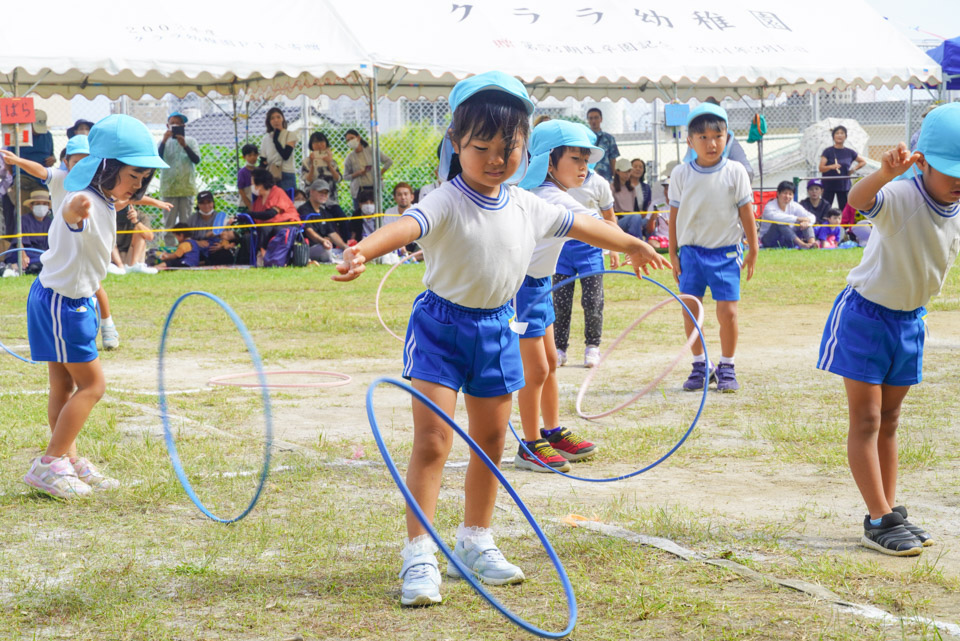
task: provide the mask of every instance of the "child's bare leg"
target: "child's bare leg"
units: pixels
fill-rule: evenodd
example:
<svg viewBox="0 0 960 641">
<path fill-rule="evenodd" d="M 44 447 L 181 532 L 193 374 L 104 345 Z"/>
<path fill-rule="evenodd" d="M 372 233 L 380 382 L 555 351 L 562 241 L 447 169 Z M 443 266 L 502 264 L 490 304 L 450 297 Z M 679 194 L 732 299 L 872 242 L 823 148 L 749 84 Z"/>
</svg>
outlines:
<svg viewBox="0 0 960 641">
<path fill-rule="evenodd" d="M 56 420 L 51 439 L 45 455 L 58 457 L 69 453 L 74 446 L 76 438 L 88 417 L 94 405 L 98 402 L 105 392 L 105 381 L 99 357 L 90 362 L 84 363 L 66 363 L 62 364 L 77 386 L 77 390 L 63 406 Z"/>
<path fill-rule="evenodd" d="M 413 405 L 414 436 L 413 449 L 405 482 L 428 519 L 432 522 L 434 518 L 442 479 L 443 467 L 453 443 L 453 431 L 441 418 L 415 399 Z M 416 379 L 412 379 L 412 386 L 430 399 L 449 416 L 453 419 L 456 406 L 457 391 L 439 384 Z M 427 532 L 407 506 L 406 515 L 408 538 L 411 540 Z"/>
<path fill-rule="evenodd" d="M 733 358 L 735 354 L 738 340 L 738 301 L 717 301 L 717 308 L 716 312 L 718 321 L 720 327 L 721 355 L 728 358 Z"/>
<path fill-rule="evenodd" d="M 686 337 L 688 337 L 696 331 L 694 322 L 685 309 L 681 309 L 681 312 L 684 324 Z M 703 346 L 699 340 L 694 342 L 691 348 L 691 351 L 694 356 L 699 356 L 703 354 Z M 700 296 L 696 298 L 702 303 L 704 298 Z M 688 305 L 691 309 L 692 312 L 692 307 Z"/>
<path fill-rule="evenodd" d="M 540 425 L 541 393 L 549 374 L 549 368 L 545 351 L 544 337 L 519 339 L 525 385 L 518 393 L 518 402 L 524 438 L 527 442 L 540 439 L 539 429 Z"/>
<path fill-rule="evenodd" d="M 128 264 L 132 265 L 145 262 L 146 256 L 146 242 L 141 234 L 132 234 L 131 243 L 127 253 Z"/>
<path fill-rule="evenodd" d="M 559 393 L 557 377 L 558 357 L 556 350 L 553 324 L 546 328 L 546 332 L 543 338 L 548 372 L 547 378 L 542 388 L 540 402 L 543 424 L 545 429 L 554 429 L 560 425 L 559 408 Z"/>
<path fill-rule="evenodd" d="M 101 319 L 106 319 L 111 317 L 108 297 L 101 283 L 95 295 L 97 299 Z"/>
<path fill-rule="evenodd" d="M 48 362 L 48 370 L 50 386 L 48 401 L 48 420 L 52 436 L 55 431 L 57 422 L 64 407 L 70 399 L 76 388 L 72 377 L 63 363 Z M 77 458 L 75 440 L 66 451 L 71 458 Z"/>
<path fill-rule="evenodd" d="M 899 386 L 881 385 L 882 395 L 880 414 L 880 427 L 877 442 L 878 457 L 886 501 L 891 507 L 896 505 L 896 492 L 898 465 L 897 431 L 902 403 L 911 386 Z"/>
<path fill-rule="evenodd" d="M 469 420 L 469 435 L 491 459 L 495 465 L 499 465 L 504 446 L 506 427 L 512 406 L 512 393 L 495 397 L 482 398 L 465 395 L 465 402 Z M 472 451 L 466 474 L 464 526 L 469 527 L 478 527 L 489 528 L 499 484 L 498 480 L 480 459 Z"/>
<path fill-rule="evenodd" d="M 111 260 L 115 265 L 119 267 L 123 267 L 124 265 L 122 258 L 118 249 L 115 244 L 112 250 L 111 255 Z"/>
</svg>

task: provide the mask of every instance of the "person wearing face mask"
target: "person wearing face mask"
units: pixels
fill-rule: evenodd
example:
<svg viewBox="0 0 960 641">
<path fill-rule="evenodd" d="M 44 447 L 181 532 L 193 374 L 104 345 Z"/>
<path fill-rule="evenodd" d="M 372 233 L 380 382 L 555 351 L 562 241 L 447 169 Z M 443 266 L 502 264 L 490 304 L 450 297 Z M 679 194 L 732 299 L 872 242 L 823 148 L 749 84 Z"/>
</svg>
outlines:
<svg viewBox="0 0 960 641">
<path fill-rule="evenodd" d="M 344 178 L 350 182 L 350 193 L 354 201 L 354 208 L 359 210 L 360 204 L 358 197 L 362 189 L 373 189 L 375 182 L 373 151 L 368 144 L 355 129 L 348 129 L 344 135 L 346 143 L 351 150 L 345 161 L 344 172 Z M 380 155 L 380 172 L 382 176 L 392 165 L 393 161 L 381 151 Z"/>
<path fill-rule="evenodd" d="M 32 213 L 22 216 L 21 223 L 22 234 L 26 234 L 22 240 L 24 248 L 31 248 L 45 251 L 49 248 L 47 235 L 53 218 L 52 213 L 50 195 L 47 190 L 35 190 L 29 194 L 29 198 L 22 204 Z M 42 268 L 42 264 L 37 253 L 33 252 L 22 252 L 26 274 L 38 274 Z M 17 253 L 5 255 L 5 267 L 3 271 L 3 277 L 13 276 L 17 274 L 16 267 L 18 258 Z M 41 236 L 34 236 L 29 234 L 44 234 Z"/>
<path fill-rule="evenodd" d="M 220 236 L 223 227 L 226 223 L 226 214 L 215 210 L 214 197 L 211 191 L 206 190 L 198 193 L 197 198 L 197 210 L 187 222 L 187 226 L 195 231 L 189 232 L 191 238 L 197 241 L 200 252 L 200 259 L 205 261 L 210 246 L 216 243 Z"/>
<path fill-rule="evenodd" d="M 350 237 L 343 236 L 348 240 L 352 239 L 358 242 L 364 237 L 372 233 L 376 228 L 376 218 L 359 218 L 347 221 Z M 356 198 L 357 206 L 354 212 L 354 216 L 368 216 L 376 213 L 376 209 L 374 192 L 372 188 L 364 188 L 358 194 Z"/>
<path fill-rule="evenodd" d="M 257 224 L 300 221 L 300 217 L 291 200 L 284 190 L 275 184 L 273 177 L 267 169 L 257 169 L 252 172 L 252 191 L 253 205 L 249 213 Z M 265 248 L 272 237 L 288 227 L 277 225 L 272 225 L 257 229 L 260 247 Z"/>
</svg>

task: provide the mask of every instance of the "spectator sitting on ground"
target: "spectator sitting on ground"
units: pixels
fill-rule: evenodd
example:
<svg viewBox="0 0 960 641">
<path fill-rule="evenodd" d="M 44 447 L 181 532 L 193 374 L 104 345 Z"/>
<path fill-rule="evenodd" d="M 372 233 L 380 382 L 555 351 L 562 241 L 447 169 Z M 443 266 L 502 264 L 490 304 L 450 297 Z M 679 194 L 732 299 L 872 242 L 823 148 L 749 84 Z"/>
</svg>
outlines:
<svg viewBox="0 0 960 641">
<path fill-rule="evenodd" d="M 823 223 L 828 213 L 831 209 L 829 203 L 822 199 L 823 190 L 822 181 L 819 179 L 812 179 L 807 182 L 807 198 L 800 201 L 800 205 L 807 211 L 814 215 L 817 223 Z"/>
<path fill-rule="evenodd" d="M 258 169 L 252 172 L 252 194 L 254 200 L 250 215 L 259 226 L 268 223 L 275 223 L 299 221 L 300 217 L 291 200 L 284 190 L 275 184 L 273 177 L 267 169 Z M 259 228 L 260 248 L 265 248 L 270 239 L 282 228 L 278 225 Z"/>
<path fill-rule="evenodd" d="M 216 243 L 210 246 L 208 255 L 205 261 L 206 265 L 235 265 L 241 240 L 237 230 L 233 229 L 224 229 L 221 233 L 220 237 Z"/>
<path fill-rule="evenodd" d="M 21 218 L 21 233 L 26 234 L 22 239 L 22 247 L 46 251 L 49 247 L 47 234 L 53 219 L 50 195 L 46 190 L 35 190 L 24 202 L 24 206 L 30 209 L 31 214 Z M 4 256 L 6 265 L 2 276 L 15 276 L 17 272 L 18 257 L 22 256 L 26 274 L 38 274 L 42 269 L 40 254 L 33 252 L 16 252 Z M 29 234 L 45 234 L 41 236 L 33 236 Z"/>
<path fill-rule="evenodd" d="M 266 131 L 261 140 L 260 149 L 266 160 L 266 164 L 277 185 L 284 190 L 296 188 L 294 153 L 298 137 L 287 129 L 288 124 L 282 110 L 277 107 L 273 107 L 266 113 Z"/>
<path fill-rule="evenodd" d="M 631 178 L 632 168 L 631 164 L 627 158 L 621 158 L 617 160 L 614 177 L 612 183 L 612 190 L 614 201 L 614 209 L 615 213 L 635 212 L 637 208 L 635 186 Z"/>
<path fill-rule="evenodd" d="M 824 219 L 824 223 L 831 226 L 826 226 L 816 227 L 815 236 L 819 244 L 820 248 L 836 248 L 842 242 L 843 234 L 843 230 L 840 224 L 842 213 L 836 208 L 829 209 Z"/>
<path fill-rule="evenodd" d="M 652 192 L 650 187 L 646 181 L 646 165 L 644 161 L 640 159 L 633 159 L 631 162 L 631 179 L 635 187 L 636 192 L 635 197 L 640 211 L 648 212 L 652 199 Z"/>
<path fill-rule="evenodd" d="M 201 253 L 201 259 L 206 259 L 210 246 L 216 242 L 222 232 L 222 228 L 226 223 L 227 217 L 225 213 L 215 211 L 214 197 L 211 191 L 206 190 L 198 193 L 197 198 L 197 210 L 191 217 L 187 224 L 189 228 L 214 228 L 212 229 L 199 229 L 190 232 L 191 237 L 198 242 Z"/>
<path fill-rule="evenodd" d="M 357 197 L 357 209 L 354 213 L 355 216 L 373 216 L 377 209 L 375 201 L 375 197 L 373 189 L 365 189 L 360 191 Z M 359 242 L 360 239 L 369 235 L 377 228 L 377 218 L 371 217 L 352 221 L 353 238 Z"/>
<path fill-rule="evenodd" d="M 306 192 L 300 189 L 295 189 L 293 193 L 292 200 L 295 208 L 299 209 L 303 205 L 307 202 L 308 198 Z"/>
<path fill-rule="evenodd" d="M 333 157 L 328 138 L 323 132 L 315 132 L 310 136 L 308 144 L 309 154 L 305 155 L 301 169 L 301 178 L 303 184 L 306 188 L 317 180 L 322 179 L 330 185 L 330 196 L 328 200 L 334 203 L 338 202 L 337 185 L 342 177 L 338 165 Z"/>
<path fill-rule="evenodd" d="M 241 151 L 245 165 L 238 170 L 237 179 L 237 187 L 244 209 L 248 212 L 252 207 L 251 188 L 252 186 L 251 173 L 256 169 L 259 158 L 259 150 L 257 146 L 252 144 L 245 144 Z"/>
<path fill-rule="evenodd" d="M 861 247 L 865 246 L 872 231 L 872 222 L 847 203 L 841 213 L 841 226 L 847 233 L 849 240 L 853 240 Z"/>
<path fill-rule="evenodd" d="M 380 225 L 385 225 L 396 222 L 406 211 L 412 207 L 414 197 L 412 187 L 407 182 L 400 182 L 395 185 L 393 191 L 393 195 L 396 205 L 387 209 Z M 399 255 L 405 256 L 409 253 L 414 252 L 419 250 L 417 243 L 411 243 L 397 251 Z"/>
<path fill-rule="evenodd" d="M 186 231 L 189 227 L 186 223 L 178 223 L 174 228 L 174 235 L 178 244 L 174 252 L 162 252 L 157 255 L 160 261 L 155 268 L 161 271 L 173 268 L 192 267 L 199 266 L 200 251 L 197 241 L 190 237 L 190 232 Z"/>
<path fill-rule="evenodd" d="M 194 138 L 185 136 L 185 126 L 188 121 L 187 117 L 177 111 L 168 116 L 167 129 L 158 147 L 158 153 L 170 167 L 160 171 L 160 193 L 161 199 L 174 205 L 164 216 L 164 227 L 170 229 L 179 222 L 186 222 L 193 212 L 193 200 L 196 193 L 196 166 L 201 160 L 198 143 Z M 174 237 L 168 232 L 165 237 L 165 242 L 170 245 Z"/>
<path fill-rule="evenodd" d="M 609 182 L 612 178 L 619 152 L 615 139 L 611 134 L 602 131 L 601 127 L 603 118 L 602 112 L 598 107 L 593 107 L 587 111 L 587 119 L 590 129 L 597 135 L 596 145 L 604 150 L 605 154 L 602 160 L 596 164 L 594 171 Z"/>
<path fill-rule="evenodd" d="M 763 246 L 767 248 L 775 247 L 809 249 L 818 247 L 811 225 L 814 221 L 813 215 L 794 201 L 794 184 L 790 181 L 783 181 L 777 187 L 777 198 L 769 201 L 764 208 L 760 225 L 759 233 Z"/>
<path fill-rule="evenodd" d="M 150 226 L 150 218 L 146 213 L 140 212 L 131 204 L 116 211 L 116 224 L 117 230 L 116 241 L 112 256 L 112 262 L 119 270 L 110 269 L 111 273 L 135 273 L 156 274 L 157 270 L 146 265 L 147 243 L 154 239 L 154 234 Z M 139 233 L 122 233 L 134 231 Z"/>
<path fill-rule="evenodd" d="M 436 179 L 434 182 L 421 186 L 417 194 L 416 202 L 422 202 L 423 198 L 432 191 L 440 187 L 442 183 L 439 177 L 439 168 L 434 171 Z"/>
<path fill-rule="evenodd" d="M 331 191 L 330 185 L 325 180 L 319 179 L 310 185 L 308 201 L 297 210 L 304 221 L 304 234 L 310 246 L 310 259 L 321 263 L 332 262 L 330 251 L 335 247 L 342 250 L 348 247 L 338 232 L 335 223 L 327 222 L 321 220 L 309 221 L 308 217 L 314 214 L 326 218 L 325 212 Z M 340 209 L 338 205 L 334 204 L 332 206 Z"/>
</svg>

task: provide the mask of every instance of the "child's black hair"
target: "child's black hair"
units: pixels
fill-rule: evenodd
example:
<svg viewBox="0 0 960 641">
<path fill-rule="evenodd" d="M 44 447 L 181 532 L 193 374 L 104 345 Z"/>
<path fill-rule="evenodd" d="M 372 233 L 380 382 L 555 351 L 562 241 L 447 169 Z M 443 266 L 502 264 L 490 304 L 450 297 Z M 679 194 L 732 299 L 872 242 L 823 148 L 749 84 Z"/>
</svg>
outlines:
<svg viewBox="0 0 960 641">
<path fill-rule="evenodd" d="M 173 226 L 172 231 L 175 234 L 179 234 L 177 233 L 189 235 L 189 232 L 181 231 L 183 230 L 190 229 L 190 227 L 187 223 L 183 222 L 179 222 Z"/>
<path fill-rule="evenodd" d="M 591 150 L 587 148 L 574 147 L 570 146 L 560 146 L 551 150 L 549 157 L 549 161 L 554 167 L 558 166 L 559 161 L 568 150 L 580 151 L 589 157 Z"/>
<path fill-rule="evenodd" d="M 375 200 L 375 195 L 373 189 L 369 188 L 361 188 L 358 192 L 356 199 L 357 203 L 372 201 L 371 202 Z"/>
<path fill-rule="evenodd" d="M 792 181 L 781 181 L 777 187 L 777 193 L 778 195 L 783 192 L 786 191 L 796 192 L 796 187 Z"/>
<path fill-rule="evenodd" d="M 842 213 L 839 209 L 835 208 L 830 208 L 825 215 L 824 218 L 830 218 L 835 216 L 842 218 Z"/>
<path fill-rule="evenodd" d="M 111 190 L 116 187 L 119 180 L 119 176 L 121 169 L 129 166 L 116 159 L 106 159 L 101 161 L 95 173 L 90 182 L 90 186 L 98 190 L 105 195 L 107 191 Z M 156 170 L 136 167 L 131 167 L 136 171 L 147 171 L 142 180 L 140 189 L 129 199 L 132 201 L 137 201 L 143 198 L 152 180 Z"/>
<path fill-rule="evenodd" d="M 241 150 L 242 156 L 245 157 L 251 153 L 255 153 L 259 154 L 259 150 L 257 146 L 253 144 L 248 143 L 243 146 Z"/>
<path fill-rule="evenodd" d="M 502 134 L 504 145 L 504 158 L 505 162 L 514 148 L 529 139 L 529 117 L 523 103 L 517 98 L 499 91 L 481 91 L 468 98 L 455 109 L 449 137 L 459 146 L 469 142 L 474 138 L 486 141 L 493 139 L 498 133 Z"/>
<path fill-rule="evenodd" d="M 258 169 L 251 171 L 251 178 L 253 183 L 268 189 L 275 186 L 275 181 L 273 176 L 268 169 Z"/>
<path fill-rule="evenodd" d="M 700 134 L 704 133 L 708 130 L 721 133 L 727 131 L 727 122 L 722 118 L 713 114 L 703 114 L 693 119 L 688 125 L 688 133 L 693 134 Z"/>
</svg>

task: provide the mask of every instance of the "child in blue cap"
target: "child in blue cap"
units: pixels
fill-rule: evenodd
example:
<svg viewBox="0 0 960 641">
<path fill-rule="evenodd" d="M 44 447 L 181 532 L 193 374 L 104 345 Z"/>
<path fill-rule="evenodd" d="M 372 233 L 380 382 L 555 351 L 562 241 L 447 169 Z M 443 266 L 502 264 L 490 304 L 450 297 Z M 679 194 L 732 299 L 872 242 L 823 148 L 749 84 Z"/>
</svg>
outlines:
<svg viewBox="0 0 960 641">
<path fill-rule="evenodd" d="M 837 298 L 825 325 L 817 368 L 843 376 L 849 406 L 848 463 L 869 512 L 863 520 L 863 546 L 894 556 L 917 556 L 933 539 L 926 531 L 907 520 L 907 508 L 895 505 L 898 460 L 896 435 L 902 403 L 911 386 L 921 382 L 925 307 L 931 296 L 938 294 L 960 247 L 960 104 L 955 103 L 938 107 L 925 117 L 916 151 L 911 154 L 904 142 L 884 153 L 880 169 L 855 184 L 849 193 L 848 204 L 860 211 L 875 225 L 859 265 L 848 274 L 846 287 Z M 912 168 L 921 170 L 911 178 L 897 180 Z"/>
<path fill-rule="evenodd" d="M 143 196 L 156 169 L 167 166 L 157 155 L 149 130 L 136 119 L 123 115 L 111 115 L 96 124 L 89 134 L 89 155 L 77 162 L 63 182 L 67 192 L 54 217 L 49 234 L 49 249 L 40 256 L 44 269 L 31 287 L 27 305 L 28 336 L 32 360 L 47 361 L 50 384 L 48 411 L 52 435 L 44 455 L 34 459 L 24 479 L 25 483 L 57 497 L 68 498 L 89 495 L 92 491 L 117 488 L 120 483 L 103 475 L 87 459 L 78 457 L 75 440 L 90 412 L 105 391 L 105 381 L 96 346 L 99 317 L 95 295 L 106 273 L 116 235 L 115 202 L 137 200 Z"/>
<path fill-rule="evenodd" d="M 404 348 L 404 376 L 447 414 L 453 417 L 459 391 L 464 391 L 471 436 L 497 464 L 503 451 L 513 392 L 525 385 L 517 336 L 509 327 L 514 311 L 508 303 L 521 285 L 536 243 L 543 238 L 568 236 L 630 254 L 637 270 L 651 262 L 646 245 L 592 218 L 547 203 L 528 192 L 503 184 L 522 177 L 533 104 L 521 82 L 501 72 L 488 72 L 458 82 L 448 98 L 454 117 L 442 147 L 440 175 L 446 175 L 456 152 L 462 172 L 440 186 L 393 223 L 383 227 L 344 252 L 335 280 L 350 281 L 363 273 L 365 262 L 416 241 L 423 248 L 426 292 L 417 297 L 412 310 Z M 455 554 L 487 584 L 500 585 L 524 581 L 522 570 L 506 560 L 496 545 L 490 527 L 498 485 L 496 477 L 474 456 L 466 471 L 464 521 L 458 528 Z M 429 519 L 434 519 L 444 466 L 454 435 L 442 420 L 417 402 L 413 403 L 414 442 L 406 483 Z M 435 544 L 408 508 L 406 520 L 408 539 L 403 551 L 401 605 L 428 605 L 442 601 Z M 452 565 L 446 571 L 450 577 L 460 576 Z"/>
<path fill-rule="evenodd" d="M 747 281 L 753 276 L 758 250 L 757 232 L 753 212 L 753 193 L 747 171 L 741 163 L 731 161 L 725 156 L 728 122 L 726 110 L 707 102 L 692 110 L 687 120 L 688 144 L 695 153 L 694 159 L 678 166 L 671 175 L 670 186 L 669 250 L 674 276 L 682 293 L 702 299 L 708 286 L 716 303 L 722 354 L 716 369 L 706 362 L 702 347 L 698 341 L 692 345 L 694 360 L 691 374 L 682 386 L 685 391 L 701 390 L 715 378 L 718 392 L 734 392 L 740 389 L 733 365 L 738 336 L 737 312 L 740 295 L 740 276 L 743 263 L 742 238 L 746 235 L 749 253 L 746 257 Z M 685 313 L 683 317 L 688 337 L 694 330 L 693 321 Z"/>
</svg>

